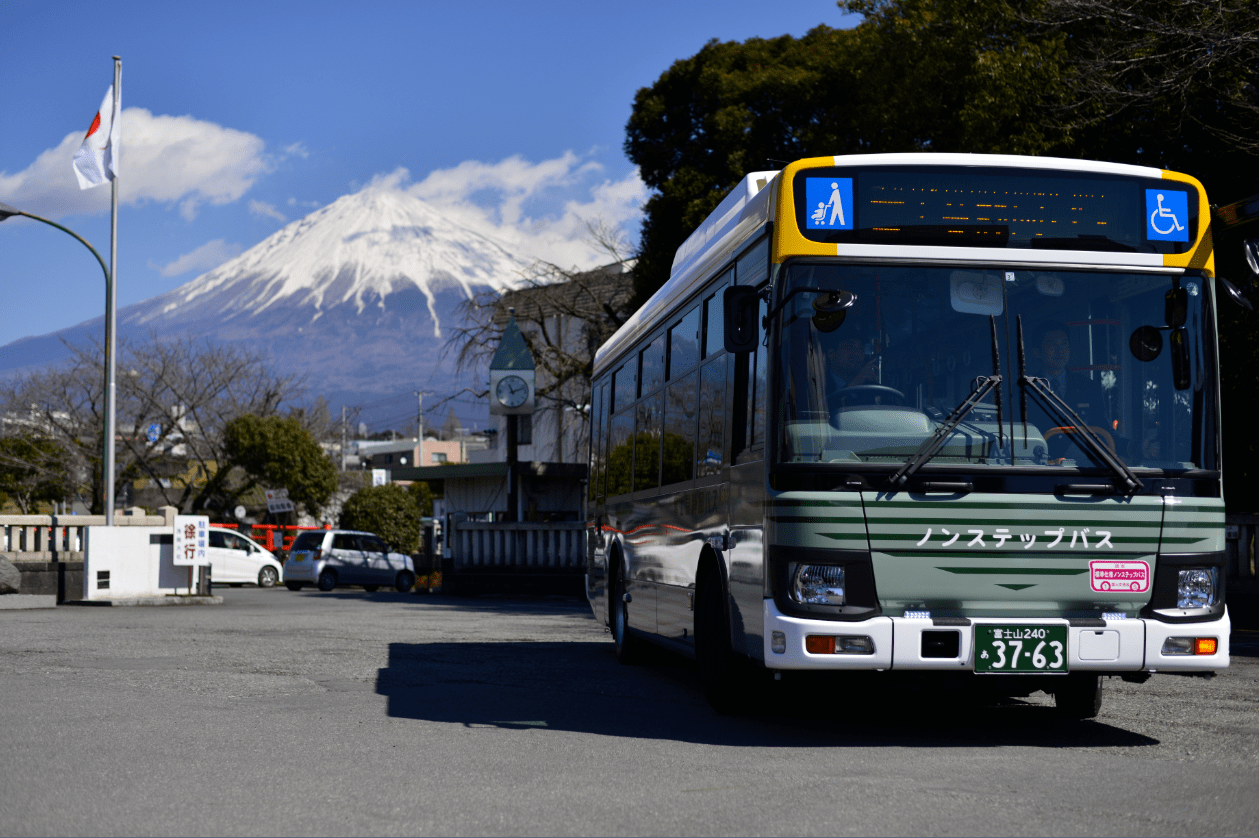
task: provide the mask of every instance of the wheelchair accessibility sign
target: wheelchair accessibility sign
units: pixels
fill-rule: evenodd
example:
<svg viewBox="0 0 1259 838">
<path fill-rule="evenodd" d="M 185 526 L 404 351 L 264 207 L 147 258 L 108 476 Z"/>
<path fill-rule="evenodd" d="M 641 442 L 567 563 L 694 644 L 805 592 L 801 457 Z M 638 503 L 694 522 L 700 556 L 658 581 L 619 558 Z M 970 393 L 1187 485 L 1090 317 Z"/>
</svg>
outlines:
<svg viewBox="0 0 1259 838">
<path fill-rule="evenodd" d="M 846 230 L 853 230 L 853 178 L 806 178 L 805 186 L 807 211 L 806 229 L 815 230 L 819 229 Z"/>
<path fill-rule="evenodd" d="M 1188 219 L 1188 197 L 1186 192 L 1158 189 L 1146 189 L 1146 240 L 1189 242 Z"/>
</svg>

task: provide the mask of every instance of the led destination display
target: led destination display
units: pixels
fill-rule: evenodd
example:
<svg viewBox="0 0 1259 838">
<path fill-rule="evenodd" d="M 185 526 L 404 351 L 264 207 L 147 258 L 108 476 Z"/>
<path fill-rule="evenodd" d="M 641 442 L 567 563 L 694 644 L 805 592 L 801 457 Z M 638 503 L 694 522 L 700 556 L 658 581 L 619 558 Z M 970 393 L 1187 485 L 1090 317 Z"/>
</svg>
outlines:
<svg viewBox="0 0 1259 838">
<path fill-rule="evenodd" d="M 819 242 L 1084 250 L 1170 254 L 1187 252 L 1197 233 L 1197 196 L 1189 185 L 1166 180 L 984 167 L 884 167 L 861 169 L 836 168 L 808 169 L 797 174 L 793 183 L 798 228 L 806 238 Z"/>
</svg>

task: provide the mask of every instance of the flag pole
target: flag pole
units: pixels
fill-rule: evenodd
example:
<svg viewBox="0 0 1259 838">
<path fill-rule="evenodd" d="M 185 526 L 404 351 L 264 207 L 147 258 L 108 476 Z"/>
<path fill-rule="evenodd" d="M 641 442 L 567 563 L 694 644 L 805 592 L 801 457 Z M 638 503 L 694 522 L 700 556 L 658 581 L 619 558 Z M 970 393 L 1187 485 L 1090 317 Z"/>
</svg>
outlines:
<svg viewBox="0 0 1259 838">
<path fill-rule="evenodd" d="M 117 253 L 118 203 L 119 176 L 117 164 L 120 148 L 114 147 L 110 149 L 113 174 L 111 181 L 111 220 L 110 269 L 106 292 L 105 355 L 105 395 L 104 456 L 105 506 L 106 526 L 114 526 L 115 484 L 115 448 L 116 384 L 115 380 Z M 120 102 L 121 57 L 115 55 L 113 86 L 115 103 Z M 114 119 L 121 119 L 121 106 L 115 105 Z M 111 122 L 111 130 L 117 129 Z"/>
</svg>

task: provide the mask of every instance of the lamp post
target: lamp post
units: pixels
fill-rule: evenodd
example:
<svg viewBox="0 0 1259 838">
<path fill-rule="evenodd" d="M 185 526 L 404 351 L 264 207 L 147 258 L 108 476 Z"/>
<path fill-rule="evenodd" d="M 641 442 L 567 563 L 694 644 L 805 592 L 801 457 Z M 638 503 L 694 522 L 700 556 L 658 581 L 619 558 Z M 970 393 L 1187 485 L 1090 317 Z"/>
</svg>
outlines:
<svg viewBox="0 0 1259 838">
<path fill-rule="evenodd" d="M 105 415 L 103 439 L 103 474 L 105 486 L 105 508 L 106 526 L 113 526 L 114 486 L 115 459 L 114 452 L 115 396 L 114 365 L 114 320 L 113 313 L 114 293 L 112 276 L 101 255 L 90 243 L 72 230 L 51 220 L 18 209 L 0 202 L 0 222 L 14 216 L 20 216 L 44 223 L 67 233 L 84 245 L 93 255 L 101 266 L 106 281 L 105 387 Z"/>
</svg>

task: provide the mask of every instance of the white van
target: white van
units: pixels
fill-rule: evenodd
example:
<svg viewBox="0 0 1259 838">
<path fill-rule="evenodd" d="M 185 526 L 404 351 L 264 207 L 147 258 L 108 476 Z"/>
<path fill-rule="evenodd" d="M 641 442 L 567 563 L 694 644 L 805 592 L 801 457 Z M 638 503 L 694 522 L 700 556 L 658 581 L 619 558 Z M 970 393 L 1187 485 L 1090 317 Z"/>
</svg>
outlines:
<svg viewBox="0 0 1259 838">
<path fill-rule="evenodd" d="M 261 587 L 272 587 L 281 579 L 282 567 L 273 554 L 248 537 L 227 529 L 211 526 L 209 530 L 207 551 L 211 564 L 211 578 L 214 583 L 237 585 L 255 583 Z"/>
</svg>

